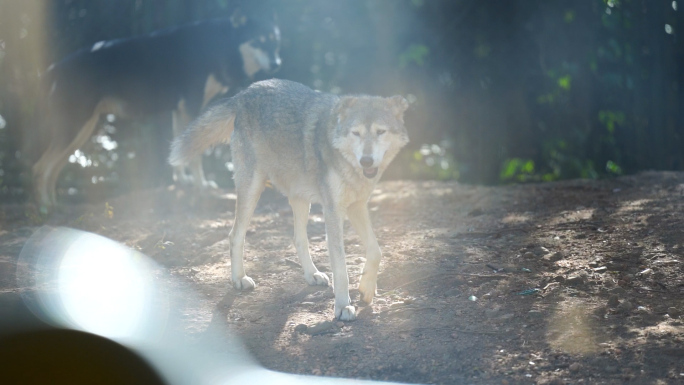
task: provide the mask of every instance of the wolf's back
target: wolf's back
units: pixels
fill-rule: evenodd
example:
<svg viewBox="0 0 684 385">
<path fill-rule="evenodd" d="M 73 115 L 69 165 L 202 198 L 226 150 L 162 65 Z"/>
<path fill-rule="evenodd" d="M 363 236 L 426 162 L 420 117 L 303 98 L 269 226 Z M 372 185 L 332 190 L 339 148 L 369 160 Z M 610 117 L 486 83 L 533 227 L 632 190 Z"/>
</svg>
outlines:
<svg viewBox="0 0 684 385">
<path fill-rule="evenodd" d="M 228 143 L 233 132 L 236 113 L 234 99 L 229 99 L 221 103 L 210 108 L 194 121 L 189 126 L 183 133 L 173 141 L 169 158 L 169 163 L 175 166 L 179 166 L 187 164 L 194 158 L 200 155 L 207 149 L 219 143 Z"/>
</svg>

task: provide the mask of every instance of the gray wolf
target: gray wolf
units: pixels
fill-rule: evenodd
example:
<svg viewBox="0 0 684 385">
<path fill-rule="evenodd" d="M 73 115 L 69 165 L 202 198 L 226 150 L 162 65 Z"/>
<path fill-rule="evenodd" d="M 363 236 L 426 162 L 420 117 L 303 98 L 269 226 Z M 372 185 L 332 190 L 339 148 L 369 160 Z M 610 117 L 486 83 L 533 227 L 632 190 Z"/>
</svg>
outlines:
<svg viewBox="0 0 684 385">
<path fill-rule="evenodd" d="M 42 209 L 56 205 L 56 181 L 70 155 L 85 143 L 92 134 L 102 114 L 114 114 L 124 118 L 172 111 L 174 134 L 178 134 L 215 96 L 225 93 L 231 88 L 245 86 L 252 82 L 257 73 L 272 73 L 282 64 L 279 56 L 280 32 L 273 18 L 248 18 L 236 12 L 231 18 L 208 20 L 162 30 L 131 38 L 102 41 L 74 53 L 49 67 L 44 80 L 49 89 L 41 111 L 42 128 L 50 143 L 44 143 L 42 155 L 32 168 L 34 195 Z M 202 172 L 200 156 L 190 166 L 194 182 L 202 187 L 207 185 Z M 176 168 L 173 175 L 176 180 L 187 180 L 183 168 Z"/>
<path fill-rule="evenodd" d="M 348 321 L 355 319 L 355 309 L 351 304 L 343 240 L 343 222 L 346 215 L 365 246 L 367 259 L 359 286 L 362 300 L 370 304 L 375 293 L 381 251 L 371 226 L 367 202 L 376 183 L 397 153 L 409 141 L 402 117 L 409 104 L 401 95 L 387 98 L 361 95 L 340 97 L 335 95 L 317 92 L 303 85 L 288 81 L 274 79 L 255 83 L 235 96 L 211 107 L 189 126 L 185 132 L 173 142 L 169 162 L 176 166 L 185 164 L 207 148 L 219 143 L 231 143 L 237 198 L 234 223 L 230 233 L 231 277 L 235 289 L 246 290 L 256 287 L 254 281 L 246 275 L 243 265 L 243 246 L 248 224 L 267 180 L 288 197 L 294 216 L 294 242 L 307 284 L 327 286 L 330 278 L 315 267 L 309 253 L 306 229 L 311 202 L 320 203 L 323 209 L 335 296 L 334 317 Z"/>
</svg>

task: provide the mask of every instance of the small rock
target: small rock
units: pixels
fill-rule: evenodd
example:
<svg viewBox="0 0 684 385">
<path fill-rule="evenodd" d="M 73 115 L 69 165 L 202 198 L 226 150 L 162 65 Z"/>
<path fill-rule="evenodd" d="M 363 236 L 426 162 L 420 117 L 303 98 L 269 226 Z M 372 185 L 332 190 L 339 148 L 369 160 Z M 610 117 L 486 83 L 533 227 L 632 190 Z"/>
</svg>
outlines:
<svg viewBox="0 0 684 385">
<path fill-rule="evenodd" d="M 314 335 L 322 334 L 333 330 L 336 328 L 334 323 L 330 321 L 325 321 L 318 323 L 315 325 L 306 329 L 306 333 L 313 336 Z"/>
<path fill-rule="evenodd" d="M 500 308 L 499 307 L 495 307 L 491 309 L 486 309 L 484 312 L 485 316 L 489 318 L 495 317 L 499 314 L 500 310 Z"/>
<path fill-rule="evenodd" d="M 541 311 L 537 310 L 531 310 L 528 312 L 528 316 L 533 319 L 538 319 L 543 318 L 543 314 Z"/>
<path fill-rule="evenodd" d="M 607 271 L 607 267 L 603 266 L 599 267 L 597 267 L 593 269 L 594 271 L 595 272 L 599 273 L 603 273 Z"/>
<path fill-rule="evenodd" d="M 306 333 L 308 328 L 308 326 L 304 324 L 300 324 L 296 326 L 294 330 L 298 333 Z"/>
<path fill-rule="evenodd" d="M 515 314 L 511 313 L 503 315 L 498 319 L 505 320 L 510 319 L 515 317 Z"/>
<path fill-rule="evenodd" d="M 624 295 L 626 292 L 625 288 L 617 287 L 611 290 L 610 289 L 610 293 L 620 296 Z"/>
<path fill-rule="evenodd" d="M 337 327 L 339 328 L 343 328 L 345 326 L 344 322 L 340 321 L 339 320 L 336 324 Z"/>
<path fill-rule="evenodd" d="M 460 294 L 461 294 L 461 290 L 457 288 L 452 288 L 442 293 L 446 297 L 456 296 Z"/>
<path fill-rule="evenodd" d="M 606 373 L 613 374 L 617 373 L 618 372 L 618 368 L 616 366 L 606 365 L 608 366 L 604 366 L 603 369 Z"/>
<path fill-rule="evenodd" d="M 472 302 L 477 301 L 477 297 L 473 295 L 472 294 L 469 298 L 468 296 L 468 300 L 472 301 L 474 301 Z"/>
<path fill-rule="evenodd" d="M 620 304 L 619 302 L 619 298 L 617 294 L 612 294 L 609 298 L 607 305 L 610 308 L 615 308 Z"/>
<path fill-rule="evenodd" d="M 580 364 L 575 362 L 575 363 L 570 364 L 569 367 L 570 372 L 576 373 L 581 369 L 581 365 Z"/>
<path fill-rule="evenodd" d="M 565 277 L 561 275 L 558 275 L 553 278 L 553 281 L 562 283 L 563 282 L 565 281 Z"/>
<path fill-rule="evenodd" d="M 668 307 L 667 312 L 672 318 L 677 318 L 681 315 L 681 311 L 675 307 Z"/>
<path fill-rule="evenodd" d="M 582 276 L 578 275 L 570 275 L 565 281 L 565 283 L 572 286 L 576 286 L 584 284 L 584 279 Z"/>
<path fill-rule="evenodd" d="M 626 300 L 622 302 L 617 306 L 617 308 L 618 312 L 623 313 L 627 313 L 631 311 L 634 307 L 634 305 L 630 302 Z"/>
</svg>

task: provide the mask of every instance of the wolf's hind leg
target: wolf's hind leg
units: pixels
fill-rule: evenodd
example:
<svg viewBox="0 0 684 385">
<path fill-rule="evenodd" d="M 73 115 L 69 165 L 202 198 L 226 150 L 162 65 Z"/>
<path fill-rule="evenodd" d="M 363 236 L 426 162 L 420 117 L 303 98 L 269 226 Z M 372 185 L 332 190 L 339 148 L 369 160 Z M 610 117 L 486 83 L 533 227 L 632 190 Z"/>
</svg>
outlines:
<svg viewBox="0 0 684 385">
<path fill-rule="evenodd" d="M 350 206 L 347 213 L 353 228 L 357 233 L 366 249 L 366 259 L 358 289 L 361 294 L 362 301 L 370 304 L 375 294 L 378 271 L 381 258 L 381 251 L 374 233 L 372 227 L 367 207 L 367 203 L 365 202 L 358 202 Z"/>
<path fill-rule="evenodd" d="M 290 199 L 289 202 L 293 210 L 294 222 L 294 241 L 299 259 L 304 271 L 304 275 L 306 282 L 310 285 L 329 286 L 329 279 L 327 275 L 319 271 L 315 266 L 311 258 L 309 251 L 309 246 L 306 227 L 307 227 L 310 202 L 300 199 Z"/>
<path fill-rule="evenodd" d="M 239 290 L 248 290 L 253 289 L 256 285 L 252 278 L 246 275 L 243 263 L 244 243 L 248 226 L 260 196 L 265 186 L 265 179 L 254 171 L 249 178 L 239 177 L 238 173 L 235 180 L 237 193 L 237 197 L 234 223 L 229 235 L 230 243 L 231 267 L 231 275 L 234 287 Z"/>
</svg>

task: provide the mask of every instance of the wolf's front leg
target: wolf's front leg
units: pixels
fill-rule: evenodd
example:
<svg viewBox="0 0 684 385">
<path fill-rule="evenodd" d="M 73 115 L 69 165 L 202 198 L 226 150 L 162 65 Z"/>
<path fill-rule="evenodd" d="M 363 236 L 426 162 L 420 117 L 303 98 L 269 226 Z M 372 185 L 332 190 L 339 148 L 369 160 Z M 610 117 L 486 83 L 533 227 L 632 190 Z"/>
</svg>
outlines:
<svg viewBox="0 0 684 385">
<path fill-rule="evenodd" d="M 361 201 L 350 206 L 348 210 L 348 216 L 353 227 L 357 233 L 366 249 L 366 260 L 359 285 L 359 290 L 362 300 L 367 303 L 371 303 L 376 291 L 378 270 L 381 257 L 381 251 L 372 228 L 366 201 Z"/>
<path fill-rule="evenodd" d="M 349 296 L 349 283 L 344 251 L 343 234 L 343 214 L 336 208 L 329 208 L 324 208 L 325 214 L 327 244 L 333 273 L 333 281 L 335 298 L 334 309 L 335 317 L 345 321 L 351 321 L 356 318 L 355 309 L 351 304 L 351 300 Z"/>
</svg>

